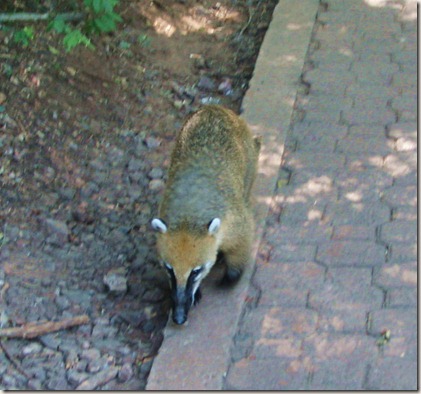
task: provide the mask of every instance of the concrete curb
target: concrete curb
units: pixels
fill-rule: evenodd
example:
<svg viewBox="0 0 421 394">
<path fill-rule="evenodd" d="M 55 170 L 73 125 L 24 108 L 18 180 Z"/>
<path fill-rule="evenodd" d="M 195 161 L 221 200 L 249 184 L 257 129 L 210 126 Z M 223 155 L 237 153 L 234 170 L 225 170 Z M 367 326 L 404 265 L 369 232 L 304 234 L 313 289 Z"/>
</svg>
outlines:
<svg viewBox="0 0 421 394">
<path fill-rule="evenodd" d="M 266 219 L 278 176 L 286 136 L 289 126 L 297 89 L 319 4 L 319 0 L 281 0 L 274 11 L 273 18 L 261 48 L 249 89 L 243 102 L 244 116 L 254 135 L 263 136 L 263 143 L 259 163 L 259 172 L 254 186 L 256 229 L 255 241 L 253 247 L 253 263 L 249 266 L 240 282 L 230 290 L 217 289 L 211 281 L 204 283 L 203 292 L 204 296 L 199 306 L 191 310 L 188 324 L 182 327 L 177 327 L 169 323 L 164 333 L 164 341 L 151 369 L 146 390 L 223 390 L 224 379 L 230 364 L 230 351 L 241 313 L 248 293 L 256 255 L 262 238 Z"/>
</svg>

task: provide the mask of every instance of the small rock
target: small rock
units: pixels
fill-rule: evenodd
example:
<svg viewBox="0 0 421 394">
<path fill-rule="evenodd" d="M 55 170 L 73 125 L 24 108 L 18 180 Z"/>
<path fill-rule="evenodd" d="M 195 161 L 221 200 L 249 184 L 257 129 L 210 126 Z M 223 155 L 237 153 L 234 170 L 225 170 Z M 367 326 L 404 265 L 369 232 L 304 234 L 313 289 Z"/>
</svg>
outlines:
<svg viewBox="0 0 421 394">
<path fill-rule="evenodd" d="M 61 375 L 59 376 L 53 377 L 48 380 L 47 381 L 47 385 L 48 389 L 53 390 L 58 390 L 62 391 L 64 390 L 68 390 L 71 388 L 68 383 L 66 377 Z"/>
<path fill-rule="evenodd" d="M 98 349 L 92 348 L 90 349 L 86 349 L 81 352 L 80 357 L 82 359 L 84 359 L 88 361 L 89 362 L 99 359 L 101 356 L 100 352 Z"/>
<path fill-rule="evenodd" d="M 65 362 L 66 369 L 68 369 L 72 368 L 76 365 L 79 360 L 79 359 L 78 355 L 75 349 L 70 349 L 66 357 Z"/>
<path fill-rule="evenodd" d="M 79 386 L 77 386 L 76 390 L 93 390 L 99 386 L 103 385 L 107 383 L 116 377 L 119 371 L 117 367 L 111 367 L 107 369 L 100 372 L 81 383 Z"/>
<path fill-rule="evenodd" d="M 4 103 L 5 102 L 7 97 L 6 94 L 5 94 L 2 92 L 0 92 L 0 105 Z"/>
<path fill-rule="evenodd" d="M 103 357 L 99 358 L 101 359 L 94 360 L 88 363 L 87 370 L 89 373 L 96 373 L 103 369 L 108 365 L 107 363 L 107 359 Z"/>
<path fill-rule="evenodd" d="M 69 237 L 70 232 L 68 228 L 66 223 L 63 221 L 51 219 L 46 219 L 45 222 L 48 231 L 51 235 L 55 235 L 57 238 L 59 242 L 63 244 L 67 242 Z"/>
<path fill-rule="evenodd" d="M 85 372 L 87 368 L 88 362 L 87 360 L 80 360 L 75 364 L 74 369 L 77 370 L 79 372 Z"/>
<path fill-rule="evenodd" d="M 149 149 L 153 149 L 159 147 L 161 144 L 161 140 L 158 139 L 153 137 L 147 137 L 145 140 L 146 145 Z"/>
<path fill-rule="evenodd" d="M 145 165 L 143 161 L 139 159 L 131 158 L 128 164 L 128 171 L 131 172 L 136 172 L 140 171 L 144 169 Z"/>
<path fill-rule="evenodd" d="M 218 91 L 224 94 L 225 95 L 230 95 L 233 91 L 232 87 L 232 83 L 231 79 L 227 78 L 224 78 L 218 87 Z"/>
<path fill-rule="evenodd" d="M 162 169 L 158 168 L 154 168 L 148 173 L 148 177 L 151 179 L 159 179 L 163 177 L 164 173 Z"/>
<path fill-rule="evenodd" d="M 84 381 L 89 378 L 89 374 L 84 372 L 78 372 L 77 370 L 71 369 L 66 372 L 68 381 L 73 385 L 79 385 Z"/>
<path fill-rule="evenodd" d="M 208 91 L 212 91 L 215 89 L 216 85 L 214 81 L 210 78 L 205 76 L 202 76 L 199 81 L 197 85 L 199 89 Z"/>
<path fill-rule="evenodd" d="M 126 363 L 124 364 L 123 364 L 118 374 L 118 381 L 121 382 L 125 382 L 129 380 L 133 375 L 133 369 L 131 364 L 127 363 Z"/>
<path fill-rule="evenodd" d="M 10 387 L 11 386 L 15 386 L 17 382 L 16 381 L 15 377 L 7 374 L 3 376 L 2 379 L 3 384 Z"/>
<path fill-rule="evenodd" d="M 68 298 L 64 296 L 56 296 L 55 301 L 56 305 L 62 310 L 68 309 L 69 308 L 71 304 Z"/>
<path fill-rule="evenodd" d="M 37 379 L 29 379 L 27 385 L 30 390 L 38 391 L 42 390 L 42 384 L 41 380 Z"/>
<path fill-rule="evenodd" d="M 153 191 L 158 191 L 163 189 L 165 185 L 165 183 L 160 179 L 154 179 L 149 182 L 149 189 Z"/>
<path fill-rule="evenodd" d="M 102 130 L 101 123 L 98 121 L 94 119 L 92 119 L 90 123 L 90 129 L 93 133 L 98 135 L 100 134 Z"/>
<path fill-rule="evenodd" d="M 110 270 L 106 275 L 105 274 L 103 280 L 104 284 L 108 287 L 109 291 L 117 292 L 121 292 L 125 293 L 127 290 L 127 283 L 126 272 L 123 268 L 123 270 L 119 269 L 112 269 L 114 270 Z"/>
<path fill-rule="evenodd" d="M 94 194 L 99 192 L 99 187 L 96 183 L 92 182 L 88 182 L 81 190 L 81 196 L 84 198 L 88 198 L 92 196 Z"/>
<path fill-rule="evenodd" d="M 60 344 L 61 344 L 61 340 L 56 333 L 50 333 L 52 334 L 47 334 L 39 337 L 40 342 L 46 347 L 53 350 L 57 350 Z M 45 350 L 44 348 L 44 352 L 45 354 Z"/>
<path fill-rule="evenodd" d="M 92 337 L 95 338 L 105 338 L 110 337 L 116 334 L 118 330 L 117 328 L 109 325 L 96 324 L 93 328 L 92 333 Z"/>
<path fill-rule="evenodd" d="M 22 355 L 25 356 L 33 354 L 37 354 L 37 353 L 41 352 L 41 351 L 43 347 L 39 343 L 35 342 L 32 343 L 22 348 Z"/>
<path fill-rule="evenodd" d="M 220 104 L 220 99 L 214 97 L 208 96 L 210 97 L 204 97 L 200 99 L 201 104 L 206 105 L 216 104 Z"/>
</svg>

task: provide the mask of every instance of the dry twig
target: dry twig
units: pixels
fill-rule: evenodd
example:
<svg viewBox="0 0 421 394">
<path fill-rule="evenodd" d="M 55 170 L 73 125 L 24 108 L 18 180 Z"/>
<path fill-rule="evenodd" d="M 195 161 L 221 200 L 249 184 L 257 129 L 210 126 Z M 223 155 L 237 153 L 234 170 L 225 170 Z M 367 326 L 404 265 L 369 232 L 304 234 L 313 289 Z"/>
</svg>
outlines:
<svg viewBox="0 0 421 394">
<path fill-rule="evenodd" d="M 0 337 L 15 338 L 33 338 L 53 332 L 69 328 L 74 326 L 86 324 L 89 322 L 89 317 L 86 315 L 82 315 L 74 317 L 55 322 L 33 323 L 27 323 L 20 327 L 14 327 L 10 328 L 0 329 Z"/>
</svg>

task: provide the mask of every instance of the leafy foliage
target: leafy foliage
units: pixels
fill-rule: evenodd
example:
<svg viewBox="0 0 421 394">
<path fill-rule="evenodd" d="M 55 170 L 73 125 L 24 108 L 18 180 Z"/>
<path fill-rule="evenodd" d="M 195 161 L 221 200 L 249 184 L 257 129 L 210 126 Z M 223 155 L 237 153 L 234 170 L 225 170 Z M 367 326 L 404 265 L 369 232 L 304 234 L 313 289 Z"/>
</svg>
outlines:
<svg viewBox="0 0 421 394">
<path fill-rule="evenodd" d="M 86 9 L 87 17 L 82 24 L 81 30 L 74 28 L 59 15 L 54 18 L 49 24 L 48 29 L 53 30 L 60 34 L 64 34 L 63 44 L 67 52 L 69 51 L 78 45 L 82 44 L 90 48 L 94 47 L 88 36 L 94 34 L 108 33 L 116 30 L 117 26 L 117 23 L 122 22 L 121 16 L 114 11 L 115 6 L 119 3 L 119 0 L 84 0 L 84 5 Z"/>
<path fill-rule="evenodd" d="M 21 29 L 14 32 L 13 35 L 13 41 L 18 44 L 23 45 L 21 46 L 26 47 L 28 46 L 30 42 L 34 37 L 35 36 L 33 27 L 29 26 L 25 26 L 25 27 Z"/>
</svg>

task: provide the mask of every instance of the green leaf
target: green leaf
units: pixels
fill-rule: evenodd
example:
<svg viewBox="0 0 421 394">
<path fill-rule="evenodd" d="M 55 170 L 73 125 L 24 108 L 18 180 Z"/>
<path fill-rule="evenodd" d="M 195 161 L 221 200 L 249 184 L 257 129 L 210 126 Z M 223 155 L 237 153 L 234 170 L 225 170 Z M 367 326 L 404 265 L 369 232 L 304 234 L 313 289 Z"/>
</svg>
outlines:
<svg viewBox="0 0 421 394">
<path fill-rule="evenodd" d="M 104 2 L 101 0 L 93 0 L 92 3 L 92 8 L 94 12 L 98 14 L 103 11 L 104 6 L 103 3 L 107 3 L 107 0 L 104 1 Z"/>
<path fill-rule="evenodd" d="M 58 33 L 69 33 L 71 29 L 69 25 L 65 22 L 64 18 L 60 17 L 61 16 L 56 16 L 49 24 L 47 28 L 48 30 L 52 30 L 53 29 Z"/>
<path fill-rule="evenodd" d="M 103 4 L 103 8 L 106 13 L 112 13 L 114 8 L 119 2 L 118 0 L 105 0 Z"/>
<path fill-rule="evenodd" d="M 63 39 L 63 43 L 65 47 L 66 51 L 68 51 L 68 52 L 75 47 L 80 44 L 83 44 L 88 47 L 93 48 L 93 46 L 90 41 L 89 38 L 84 35 L 80 30 L 76 29 L 68 33 L 67 33 Z"/>
<path fill-rule="evenodd" d="M 60 53 L 59 50 L 58 50 L 52 46 L 49 45 L 48 48 L 51 53 L 55 55 L 58 55 Z"/>
</svg>

